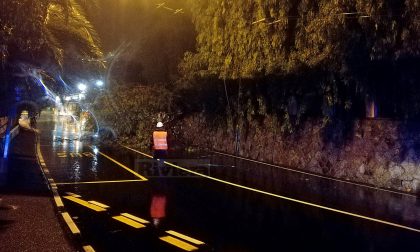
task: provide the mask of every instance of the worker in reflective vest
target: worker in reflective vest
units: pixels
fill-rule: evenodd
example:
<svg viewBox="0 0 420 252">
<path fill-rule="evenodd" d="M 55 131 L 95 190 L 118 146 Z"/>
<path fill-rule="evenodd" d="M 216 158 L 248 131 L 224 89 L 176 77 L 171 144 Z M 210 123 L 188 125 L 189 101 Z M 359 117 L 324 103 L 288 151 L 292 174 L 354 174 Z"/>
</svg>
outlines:
<svg viewBox="0 0 420 252">
<path fill-rule="evenodd" d="M 160 159 L 166 157 L 168 149 L 168 145 L 167 140 L 168 135 L 166 130 L 164 130 L 162 122 L 158 122 L 156 126 L 156 130 L 153 133 L 153 144 L 154 158 Z"/>
</svg>

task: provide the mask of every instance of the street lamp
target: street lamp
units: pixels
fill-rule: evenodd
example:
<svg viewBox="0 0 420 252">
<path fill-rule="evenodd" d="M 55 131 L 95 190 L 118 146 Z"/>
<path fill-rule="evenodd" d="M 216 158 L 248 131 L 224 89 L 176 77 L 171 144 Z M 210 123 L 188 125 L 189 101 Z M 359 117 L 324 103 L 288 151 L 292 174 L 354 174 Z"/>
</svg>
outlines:
<svg viewBox="0 0 420 252">
<path fill-rule="evenodd" d="M 96 82 L 96 86 L 101 87 L 105 84 L 104 83 L 102 80 L 97 80 Z"/>
<path fill-rule="evenodd" d="M 82 83 L 80 83 L 78 84 L 78 88 L 81 92 L 85 92 L 87 89 L 87 85 Z"/>
</svg>

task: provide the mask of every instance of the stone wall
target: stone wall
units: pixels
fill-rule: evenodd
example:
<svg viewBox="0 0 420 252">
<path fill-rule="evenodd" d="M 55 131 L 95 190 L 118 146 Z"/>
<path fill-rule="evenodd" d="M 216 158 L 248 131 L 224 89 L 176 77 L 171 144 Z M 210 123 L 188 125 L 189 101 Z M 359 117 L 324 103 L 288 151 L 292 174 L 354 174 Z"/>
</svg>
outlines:
<svg viewBox="0 0 420 252">
<path fill-rule="evenodd" d="M 406 124 L 401 122 L 388 120 L 360 120 L 349 122 L 340 122 L 324 126 L 321 120 L 315 120 L 307 121 L 297 132 L 286 136 L 280 133 L 272 118 L 266 118 L 263 123 L 248 126 L 247 129 L 241 129 L 239 149 L 239 155 L 253 159 L 309 171 L 337 178 L 365 183 L 384 188 L 390 188 L 415 193 L 420 192 L 420 124 L 416 123 Z M 225 127 L 211 127 L 203 116 L 193 116 L 184 119 L 176 128 L 184 142 L 190 146 L 199 146 L 234 154 L 235 150 L 235 139 L 233 130 Z"/>
</svg>

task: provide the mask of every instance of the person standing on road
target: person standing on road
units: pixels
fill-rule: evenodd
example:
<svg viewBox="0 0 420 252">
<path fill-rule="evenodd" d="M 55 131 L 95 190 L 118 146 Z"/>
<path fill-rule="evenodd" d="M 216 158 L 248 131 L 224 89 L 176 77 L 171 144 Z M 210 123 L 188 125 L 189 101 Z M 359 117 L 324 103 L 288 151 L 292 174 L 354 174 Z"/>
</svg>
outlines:
<svg viewBox="0 0 420 252">
<path fill-rule="evenodd" d="M 167 142 L 168 135 L 167 131 L 164 129 L 163 124 L 162 122 L 158 122 L 152 136 L 152 141 L 153 157 L 156 159 L 161 159 L 166 158 L 168 151 L 168 140 Z"/>
</svg>

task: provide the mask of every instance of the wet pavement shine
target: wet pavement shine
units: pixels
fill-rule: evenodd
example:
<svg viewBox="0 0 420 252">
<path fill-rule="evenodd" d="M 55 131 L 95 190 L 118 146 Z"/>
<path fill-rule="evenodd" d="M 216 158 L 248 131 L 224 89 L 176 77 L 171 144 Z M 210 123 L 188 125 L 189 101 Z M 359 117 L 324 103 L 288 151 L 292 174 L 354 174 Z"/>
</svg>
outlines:
<svg viewBox="0 0 420 252">
<path fill-rule="evenodd" d="M 40 149 L 50 176 L 56 185 L 65 208 L 80 231 L 83 244 L 88 244 L 97 251 L 401 251 L 405 249 L 412 251 L 420 251 L 420 205 L 416 196 L 327 178 L 212 152 L 171 153 L 167 160 L 152 160 L 147 151 L 143 152 L 119 145 L 109 146 L 95 146 L 88 141 L 84 141 L 71 118 L 45 112 L 38 122 L 40 133 Z"/>
<path fill-rule="evenodd" d="M 38 163 L 35 150 L 36 134 L 32 131 L 21 129 L 19 134 L 11 143 L 8 159 L 0 159 L 0 193 L 0 251 L 4 252 L 19 251 L 75 251 L 76 249 L 72 239 L 68 239 L 67 232 L 63 227 L 51 200 L 51 195 Z"/>
</svg>

